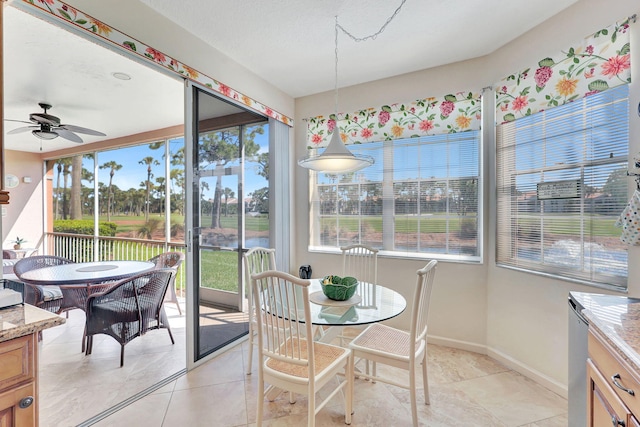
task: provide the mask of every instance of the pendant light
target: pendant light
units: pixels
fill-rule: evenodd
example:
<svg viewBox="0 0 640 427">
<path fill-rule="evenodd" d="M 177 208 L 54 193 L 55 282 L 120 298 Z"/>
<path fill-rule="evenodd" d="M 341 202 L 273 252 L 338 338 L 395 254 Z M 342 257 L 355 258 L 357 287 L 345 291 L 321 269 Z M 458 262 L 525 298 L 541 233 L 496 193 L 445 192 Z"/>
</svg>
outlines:
<svg viewBox="0 0 640 427">
<path fill-rule="evenodd" d="M 324 151 L 319 155 L 310 155 L 298 161 L 299 166 L 319 172 L 334 174 L 341 173 L 347 173 L 356 171 L 372 165 L 374 161 L 373 157 L 364 155 L 357 155 L 348 150 L 341 138 L 338 123 L 338 29 L 342 30 L 344 33 L 357 42 L 375 38 L 384 31 L 386 27 L 400 11 L 406 0 L 402 0 L 400 5 L 393 14 L 376 33 L 362 38 L 355 37 L 341 26 L 338 22 L 338 16 L 335 17 L 335 74 L 334 97 L 334 111 L 336 119 L 336 124 L 331 136 L 330 142 Z"/>
</svg>

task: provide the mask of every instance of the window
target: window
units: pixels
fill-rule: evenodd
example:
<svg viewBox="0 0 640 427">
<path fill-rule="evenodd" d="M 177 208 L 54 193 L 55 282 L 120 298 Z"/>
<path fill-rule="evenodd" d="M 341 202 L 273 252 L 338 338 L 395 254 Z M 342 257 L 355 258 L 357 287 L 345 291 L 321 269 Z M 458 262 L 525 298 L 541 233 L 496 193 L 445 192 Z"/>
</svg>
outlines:
<svg viewBox="0 0 640 427">
<path fill-rule="evenodd" d="M 625 245 L 620 242 L 620 229 L 615 228 L 614 223 L 627 203 L 628 117 L 628 86 L 624 85 L 602 92 L 498 126 L 497 139 L 497 264 L 557 276 L 590 284 L 626 288 L 627 268 L 627 253 Z"/>
<path fill-rule="evenodd" d="M 366 244 L 382 250 L 382 254 L 473 261 L 481 261 L 479 190 L 482 186 L 480 178 L 480 130 L 362 144 L 348 145 L 353 153 L 371 155 L 375 160 L 375 165 L 353 173 L 338 175 L 312 173 L 311 250 L 327 250 L 354 243 Z"/>
</svg>

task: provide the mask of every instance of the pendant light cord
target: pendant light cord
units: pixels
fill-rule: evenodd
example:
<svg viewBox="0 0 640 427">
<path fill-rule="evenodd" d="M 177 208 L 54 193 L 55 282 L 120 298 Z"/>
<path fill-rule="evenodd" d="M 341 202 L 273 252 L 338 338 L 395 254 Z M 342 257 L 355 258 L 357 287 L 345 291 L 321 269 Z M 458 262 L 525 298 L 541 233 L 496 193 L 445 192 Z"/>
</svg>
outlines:
<svg viewBox="0 0 640 427">
<path fill-rule="evenodd" d="M 387 20 L 377 32 L 373 34 L 360 38 L 355 36 L 348 31 L 338 23 L 336 15 L 336 27 L 338 28 L 352 39 L 357 42 L 365 41 L 371 39 L 375 39 L 379 35 L 384 32 L 386 28 L 390 23 L 396 16 L 400 11 L 404 4 L 405 4 L 406 0 L 402 0 L 401 3 L 391 16 Z"/>
<path fill-rule="evenodd" d="M 334 111 L 337 121 L 338 109 L 338 29 L 355 41 L 358 42 L 374 39 L 379 35 L 384 32 L 386 28 L 398 14 L 407 0 L 402 0 L 401 3 L 390 17 L 386 21 L 376 33 L 363 37 L 357 37 L 355 36 L 338 23 L 338 15 L 335 16 L 335 71 L 334 102 Z"/>
</svg>

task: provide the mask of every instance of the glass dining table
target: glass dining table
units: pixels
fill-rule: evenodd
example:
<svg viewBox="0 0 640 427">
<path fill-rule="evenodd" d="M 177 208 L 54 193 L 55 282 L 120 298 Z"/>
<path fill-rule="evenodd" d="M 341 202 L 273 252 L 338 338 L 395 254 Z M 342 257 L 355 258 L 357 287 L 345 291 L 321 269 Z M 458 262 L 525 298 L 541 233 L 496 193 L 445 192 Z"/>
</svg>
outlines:
<svg viewBox="0 0 640 427">
<path fill-rule="evenodd" d="M 339 336 L 344 327 L 375 323 L 391 319 L 401 314 L 406 308 L 406 300 L 400 293 L 382 285 L 360 282 L 355 295 L 346 301 L 339 301 L 331 300 L 324 295 L 319 279 L 310 279 L 309 292 L 311 322 L 314 327 L 314 338 L 320 342 L 330 343 Z M 271 402 L 282 390 L 274 386 L 270 386 L 266 395 Z M 304 312 L 299 312 L 298 322 L 305 323 Z M 303 294 L 295 295 L 296 299 L 301 298 Z M 276 308 L 273 313 L 283 311 Z M 299 307 L 301 306 L 298 300 L 295 305 Z"/>
<path fill-rule="evenodd" d="M 323 294 L 320 279 L 311 279 L 311 284 L 309 288 L 309 296 L 312 321 L 313 325 L 322 326 L 319 341 L 330 342 L 337 336 L 341 328 L 346 326 L 365 325 L 384 321 L 400 315 L 406 308 L 406 300 L 400 293 L 382 285 L 360 282 L 355 295 L 347 301 L 335 301 L 328 298 Z"/>
</svg>

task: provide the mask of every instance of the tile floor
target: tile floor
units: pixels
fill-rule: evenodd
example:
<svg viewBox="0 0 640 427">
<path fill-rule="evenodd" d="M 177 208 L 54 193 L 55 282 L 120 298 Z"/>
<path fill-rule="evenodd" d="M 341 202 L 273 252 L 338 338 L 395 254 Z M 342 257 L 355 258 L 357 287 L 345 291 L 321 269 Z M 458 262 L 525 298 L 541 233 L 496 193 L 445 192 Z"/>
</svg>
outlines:
<svg viewBox="0 0 640 427">
<path fill-rule="evenodd" d="M 513 426 L 546 427 L 567 426 L 567 401 L 523 376 L 505 367 L 486 356 L 435 345 L 429 345 L 429 371 L 431 398 L 431 406 L 419 405 L 419 416 L 422 426 Z M 255 426 L 257 373 L 254 362 L 253 375 L 246 375 L 246 362 L 248 346 L 245 342 L 128 406 L 96 424 L 102 427 L 119 426 Z M 410 404 L 408 391 L 379 383 L 375 384 L 359 379 L 355 383 L 353 426 L 411 426 Z M 265 426 L 295 426 L 306 425 L 306 399 L 300 396 L 296 404 L 289 404 L 287 394 L 282 394 L 276 401 L 265 404 Z M 339 398 L 335 398 L 316 416 L 316 426 L 344 425 L 343 407 Z M 423 397 L 420 390 L 417 402 Z M 395 368 L 383 368 L 391 372 Z"/>
<path fill-rule="evenodd" d="M 155 331 L 133 341 L 125 347 L 125 367 L 119 368 L 119 345 L 108 337 L 95 337 L 93 354 L 86 357 L 79 351 L 85 314 L 78 310 L 71 312 L 67 324 L 45 331 L 41 347 L 40 370 L 40 426 L 45 427 L 75 426 L 158 382 L 185 367 L 185 342 L 184 319 L 170 303 L 166 308 L 177 344 L 172 345 L 165 330 Z M 516 426 L 545 427 L 568 426 L 566 400 L 484 355 L 430 344 L 428 348 L 431 406 L 419 404 L 419 418 L 424 426 Z M 176 426 L 254 426 L 256 417 L 257 375 L 255 352 L 252 375 L 246 375 L 247 341 L 232 349 L 95 424 L 99 426 L 171 427 Z M 400 388 L 358 379 L 355 384 L 353 426 L 411 426 L 409 392 Z M 306 398 L 301 396 L 295 404 L 289 404 L 287 394 L 282 394 L 276 401 L 265 404 L 265 426 L 297 426 L 306 424 Z M 344 413 L 341 401 L 336 397 L 316 416 L 316 426 L 344 425 Z M 395 369 L 379 366 L 379 370 L 386 369 L 392 376 Z M 403 371 L 397 371 L 398 376 L 407 374 Z M 420 390 L 417 402 L 423 397 Z"/>
</svg>

